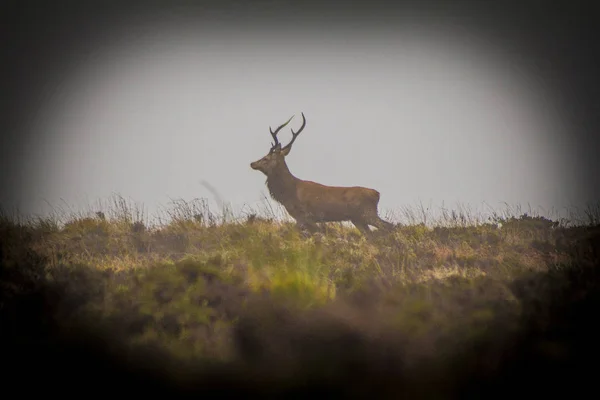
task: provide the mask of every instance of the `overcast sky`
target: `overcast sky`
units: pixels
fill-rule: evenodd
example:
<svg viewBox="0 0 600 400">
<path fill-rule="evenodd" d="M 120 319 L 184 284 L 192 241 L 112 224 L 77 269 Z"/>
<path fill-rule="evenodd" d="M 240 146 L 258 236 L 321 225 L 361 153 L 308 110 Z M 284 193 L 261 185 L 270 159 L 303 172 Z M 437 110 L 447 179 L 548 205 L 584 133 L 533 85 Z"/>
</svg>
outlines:
<svg viewBox="0 0 600 400">
<path fill-rule="evenodd" d="M 473 33 L 423 19 L 394 31 L 353 31 L 349 29 L 272 31 L 207 29 L 182 19 L 141 24 L 133 30 L 106 38 L 102 46 L 94 45 L 66 80 L 54 83 L 43 106 L 33 117 L 36 142 L 28 147 L 26 172 L 31 180 L 22 196 L 22 209 L 28 212 L 46 212 L 46 203 L 84 205 L 116 193 L 145 204 L 150 213 L 173 198 L 193 199 L 206 196 L 214 206 L 214 197 L 200 182 L 207 181 L 237 210 L 246 205 L 255 206 L 267 192 L 263 175 L 248 165 L 268 153 L 271 140 L 269 130 L 296 114 L 289 127 L 298 129 L 303 111 L 308 123 L 286 160 L 294 176 L 329 185 L 371 187 L 381 192 L 381 210 L 392 210 L 420 203 L 451 207 L 458 203 L 480 207 L 483 202 L 501 209 L 507 204 L 559 209 L 584 202 L 578 177 L 576 143 L 570 142 L 551 86 L 537 77 L 523 61 Z M 280 134 L 283 145 L 292 137 L 287 127 Z"/>
</svg>

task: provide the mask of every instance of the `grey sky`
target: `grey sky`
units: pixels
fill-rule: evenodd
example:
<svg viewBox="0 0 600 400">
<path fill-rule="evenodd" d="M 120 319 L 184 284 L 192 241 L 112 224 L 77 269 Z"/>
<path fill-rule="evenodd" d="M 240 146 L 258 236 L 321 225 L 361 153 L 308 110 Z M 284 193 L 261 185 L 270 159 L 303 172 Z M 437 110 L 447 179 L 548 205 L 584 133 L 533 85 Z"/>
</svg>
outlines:
<svg viewBox="0 0 600 400">
<path fill-rule="evenodd" d="M 308 122 L 287 160 L 294 175 L 328 185 L 373 187 L 381 192 L 380 209 L 391 210 L 420 202 L 452 207 L 458 202 L 478 207 L 484 202 L 501 209 L 503 203 L 560 208 L 580 203 L 582 192 L 578 176 L 576 143 L 569 141 L 555 98 L 546 83 L 539 81 L 517 58 L 511 58 L 468 32 L 421 23 L 395 32 L 305 31 L 284 31 L 279 35 L 257 31 L 217 31 L 180 23 L 140 26 L 128 36 L 117 36 L 96 48 L 64 82 L 56 82 L 43 109 L 35 117 L 34 128 L 38 142 L 29 146 L 25 175 L 31 177 L 21 206 L 28 212 L 43 212 L 45 200 L 57 205 L 61 198 L 76 206 L 118 193 L 145 204 L 150 212 L 171 198 L 213 198 L 200 181 L 207 181 L 236 209 L 257 204 L 266 191 L 264 175 L 249 168 L 249 163 L 265 155 L 270 146 L 269 126 L 275 127 L 296 114 L 289 127 L 298 128 L 304 111 Z M 284 145 L 292 137 L 287 127 L 281 134 Z"/>
</svg>

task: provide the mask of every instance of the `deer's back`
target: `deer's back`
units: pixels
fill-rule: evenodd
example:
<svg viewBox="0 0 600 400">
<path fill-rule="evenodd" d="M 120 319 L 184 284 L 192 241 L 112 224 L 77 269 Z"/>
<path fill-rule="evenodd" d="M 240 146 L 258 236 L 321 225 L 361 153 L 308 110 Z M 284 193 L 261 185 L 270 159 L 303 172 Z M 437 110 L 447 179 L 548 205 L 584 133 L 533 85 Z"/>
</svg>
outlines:
<svg viewBox="0 0 600 400">
<path fill-rule="evenodd" d="M 373 189 L 356 186 L 351 187 L 333 186 L 328 186 L 310 181 L 300 181 L 297 187 L 297 197 L 299 201 L 314 207 L 322 206 L 337 207 L 349 207 L 354 209 L 368 207 L 376 206 L 379 200 L 380 196 L 379 192 Z"/>
</svg>

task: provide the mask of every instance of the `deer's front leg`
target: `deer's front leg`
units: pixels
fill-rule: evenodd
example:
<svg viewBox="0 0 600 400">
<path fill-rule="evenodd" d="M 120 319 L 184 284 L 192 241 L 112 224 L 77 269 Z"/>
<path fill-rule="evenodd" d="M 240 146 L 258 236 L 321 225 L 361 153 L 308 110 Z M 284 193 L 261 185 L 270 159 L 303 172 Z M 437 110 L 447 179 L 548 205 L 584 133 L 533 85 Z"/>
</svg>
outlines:
<svg viewBox="0 0 600 400">
<path fill-rule="evenodd" d="M 299 230 L 303 232 L 308 233 L 308 237 L 318 231 L 318 227 L 314 221 L 310 218 L 310 214 L 302 206 L 298 205 L 294 205 L 294 207 L 288 207 L 287 209 L 289 214 L 294 218 L 296 222 L 296 226 Z"/>
<path fill-rule="evenodd" d="M 309 231 L 310 233 L 314 233 L 318 231 L 319 230 L 318 226 L 314 223 L 313 222 L 309 222 L 303 221 L 305 222 L 297 222 L 297 224 L 296 224 L 299 229 Z"/>
<path fill-rule="evenodd" d="M 317 232 L 318 232 L 319 228 L 316 223 L 308 219 L 302 218 L 298 219 L 296 219 L 296 225 L 298 229 L 304 232 L 306 237 L 308 237 Z"/>
</svg>

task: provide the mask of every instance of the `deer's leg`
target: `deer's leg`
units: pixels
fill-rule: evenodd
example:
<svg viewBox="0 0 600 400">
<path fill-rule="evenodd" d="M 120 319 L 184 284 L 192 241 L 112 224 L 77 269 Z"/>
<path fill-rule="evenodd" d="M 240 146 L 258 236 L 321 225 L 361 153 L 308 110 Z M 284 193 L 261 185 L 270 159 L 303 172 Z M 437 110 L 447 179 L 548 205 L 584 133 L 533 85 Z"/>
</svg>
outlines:
<svg viewBox="0 0 600 400">
<path fill-rule="evenodd" d="M 302 231 L 308 232 L 309 234 L 313 234 L 317 232 L 320 228 L 312 221 L 304 219 L 298 219 L 296 223 L 297 227 Z"/>
<path fill-rule="evenodd" d="M 353 219 L 351 221 L 362 234 L 366 236 L 369 236 L 372 232 L 369 227 L 367 223 L 363 220 Z"/>
<path fill-rule="evenodd" d="M 311 233 L 316 233 L 321 231 L 321 227 L 320 227 L 314 222 L 311 221 L 307 223 L 308 229 L 309 229 Z"/>
<path fill-rule="evenodd" d="M 378 216 L 377 216 L 375 217 L 370 218 L 369 223 L 369 224 L 374 226 L 381 230 L 392 230 L 395 226 L 391 223 L 382 219 Z"/>
<path fill-rule="evenodd" d="M 377 227 L 380 230 L 386 230 L 390 231 L 394 228 L 393 224 L 384 220 L 380 218 L 375 208 L 375 210 L 368 211 L 364 217 L 367 224 Z"/>
</svg>

